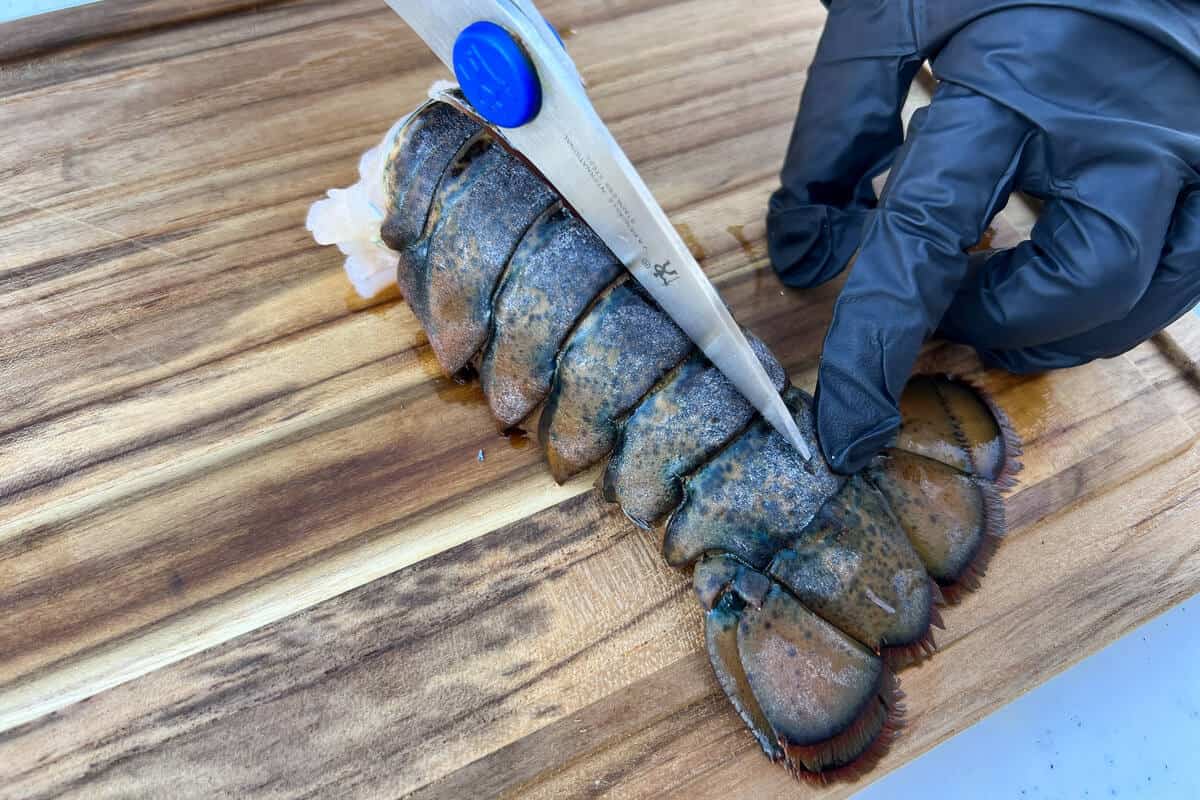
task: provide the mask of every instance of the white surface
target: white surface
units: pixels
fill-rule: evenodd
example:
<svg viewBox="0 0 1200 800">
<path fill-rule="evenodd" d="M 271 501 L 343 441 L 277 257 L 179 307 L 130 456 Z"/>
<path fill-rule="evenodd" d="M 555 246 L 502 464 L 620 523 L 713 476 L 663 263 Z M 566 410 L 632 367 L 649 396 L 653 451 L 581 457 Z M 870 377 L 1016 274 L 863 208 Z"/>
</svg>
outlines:
<svg viewBox="0 0 1200 800">
<path fill-rule="evenodd" d="M 1037 800 L 1075 800 L 1079 798 L 1200 798 L 1200 680 L 1200 599 L 1199 595 L 1136 630 L 857 794 L 855 800 L 894 800 L 913 797 Z"/>
</svg>

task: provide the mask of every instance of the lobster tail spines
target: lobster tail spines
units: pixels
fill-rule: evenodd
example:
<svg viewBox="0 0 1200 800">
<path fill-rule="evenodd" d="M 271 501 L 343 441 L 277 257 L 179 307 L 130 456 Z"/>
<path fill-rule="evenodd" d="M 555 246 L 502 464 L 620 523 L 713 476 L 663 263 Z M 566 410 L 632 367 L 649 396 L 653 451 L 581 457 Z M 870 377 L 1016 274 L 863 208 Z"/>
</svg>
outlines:
<svg viewBox="0 0 1200 800">
<path fill-rule="evenodd" d="M 698 569 L 725 585 L 706 617 L 706 637 L 710 659 L 722 687 L 770 759 L 783 761 L 796 776 L 819 779 L 834 776 L 886 742 L 900 714 L 893 676 L 881 658 L 804 607 L 795 597 L 763 574 L 719 556 L 702 562 Z"/>
<path fill-rule="evenodd" d="M 999 546 L 1000 537 L 988 535 L 982 538 L 977 549 L 967 566 L 957 580 L 940 585 L 941 591 L 947 605 L 956 605 L 962 600 L 964 595 L 978 589 L 990 563 Z"/>
<path fill-rule="evenodd" d="M 886 753 L 903 728 L 905 708 L 902 702 L 904 695 L 899 689 L 894 673 L 885 666 L 881 676 L 881 685 L 877 694 L 849 727 L 835 738 L 814 746 L 805 746 L 788 743 L 780 743 L 784 753 L 784 763 L 793 777 L 810 783 L 823 784 L 838 781 L 854 781 L 864 774 L 871 771 Z M 808 765 L 827 764 L 824 768 L 813 769 Z"/>
<path fill-rule="evenodd" d="M 902 645 L 891 645 L 883 647 L 880 652 L 886 664 L 893 670 L 897 671 L 919 663 L 935 654 L 937 650 L 937 643 L 935 642 L 932 623 L 922 636 L 913 642 Z"/>
</svg>

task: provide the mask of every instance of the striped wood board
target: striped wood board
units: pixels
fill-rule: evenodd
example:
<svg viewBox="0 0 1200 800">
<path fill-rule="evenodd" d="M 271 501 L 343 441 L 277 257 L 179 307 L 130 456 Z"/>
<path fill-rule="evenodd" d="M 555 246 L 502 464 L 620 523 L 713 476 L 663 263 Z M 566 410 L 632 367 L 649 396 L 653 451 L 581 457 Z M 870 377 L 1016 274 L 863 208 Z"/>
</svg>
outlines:
<svg viewBox="0 0 1200 800">
<path fill-rule="evenodd" d="M 109 1 L 4 27 L 0 52 L 0 390 L 0 796 L 398 796 L 846 796 L 854 786 L 800 787 L 763 759 L 722 697 L 701 651 L 700 618 L 685 576 L 663 566 L 653 542 L 589 493 L 594 474 L 555 487 L 535 446 L 499 437 L 476 388 L 442 381 L 411 313 L 396 297 L 358 302 L 341 276 L 337 253 L 313 246 L 302 226 L 307 205 L 327 188 L 352 181 L 357 157 L 444 72 L 381 2 Z M 1200 499 L 1200 404 L 1195 365 L 1200 333 L 1189 317 L 1164 338 L 1116 359 L 1037 379 L 982 372 L 961 349 L 932 347 L 926 365 L 958 369 L 983 382 L 1009 411 L 1026 442 L 1024 481 L 1008 503 L 1013 532 L 994 560 L 983 589 L 947 612 L 940 656 L 900 675 L 909 696 L 909 730 L 876 773 L 895 767 L 1200 588 L 1200 558 L 1192 524 Z M 541 5 L 567 39 L 604 117 L 739 317 L 774 347 L 799 384 L 809 387 L 837 286 L 801 293 L 783 290 L 767 268 L 761 221 L 824 13 L 815 1 L 555 0 Z"/>
</svg>

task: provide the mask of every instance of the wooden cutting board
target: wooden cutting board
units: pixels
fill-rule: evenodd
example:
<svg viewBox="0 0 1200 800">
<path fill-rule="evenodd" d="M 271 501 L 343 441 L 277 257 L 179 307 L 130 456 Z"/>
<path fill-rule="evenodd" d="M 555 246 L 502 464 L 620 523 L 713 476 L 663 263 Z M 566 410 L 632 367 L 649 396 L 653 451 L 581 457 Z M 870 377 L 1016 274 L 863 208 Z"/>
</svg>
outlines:
<svg viewBox="0 0 1200 800">
<path fill-rule="evenodd" d="M 110 1 L 0 29 L 0 545 L 0 796 L 384 796 L 839 797 L 855 786 L 801 787 L 763 759 L 720 693 L 701 649 L 700 618 L 685 576 L 664 566 L 652 541 L 591 494 L 592 473 L 559 488 L 550 479 L 535 444 L 498 435 L 476 388 L 442 380 L 410 310 L 397 298 L 354 299 L 334 250 L 315 247 L 302 226 L 307 206 L 327 188 L 352 182 L 358 156 L 444 72 L 379 0 L 190 3 Z M 1194 522 L 1200 500 L 1200 401 L 1194 362 L 1200 335 L 1189 317 L 1167 338 L 1105 362 L 1033 379 L 982 372 L 966 352 L 934 346 L 925 363 L 964 371 L 992 390 L 1026 440 L 1024 482 L 1008 501 L 1012 530 L 980 590 L 946 612 L 939 656 L 900 675 L 909 697 L 909 730 L 874 774 L 883 774 L 1200 589 L 1200 555 Z M 783 290 L 766 265 L 762 219 L 825 11 L 815 1 L 557 0 L 542 4 L 586 76 L 594 102 L 737 314 L 775 349 L 800 385 L 810 386 L 837 285 L 803 293 Z"/>
</svg>

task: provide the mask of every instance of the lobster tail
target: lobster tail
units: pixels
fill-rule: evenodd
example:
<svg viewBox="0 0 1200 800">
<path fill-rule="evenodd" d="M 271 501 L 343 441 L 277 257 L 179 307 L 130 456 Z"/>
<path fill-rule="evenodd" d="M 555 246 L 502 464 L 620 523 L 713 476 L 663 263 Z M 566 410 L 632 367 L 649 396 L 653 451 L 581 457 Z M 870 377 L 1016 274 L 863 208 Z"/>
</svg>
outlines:
<svg viewBox="0 0 1200 800">
<path fill-rule="evenodd" d="M 619 419 L 633 409 L 665 374 L 687 357 L 694 347 L 683 332 L 636 287 L 627 282 L 613 289 L 580 324 L 560 356 L 553 388 L 540 420 L 539 433 L 555 480 L 563 481 L 606 456 L 616 442 Z"/>
<path fill-rule="evenodd" d="M 654 393 L 633 413 L 624 426 L 621 440 L 610 458 L 604 477 L 605 498 L 620 503 L 627 516 L 645 526 L 660 521 L 683 501 L 683 480 L 744 430 L 756 416 L 754 409 L 725 377 L 700 354 L 695 354 L 660 390 Z M 777 387 L 782 391 L 785 380 L 783 368 L 760 340 L 747 334 L 747 340 Z"/>
<path fill-rule="evenodd" d="M 929 572 L 952 603 L 962 591 L 975 589 L 1006 527 L 1002 492 L 1015 485 L 1021 446 L 1008 421 L 984 393 L 969 384 L 944 376 L 916 376 L 910 381 L 901 397 L 902 425 L 895 447 L 884 452 L 867 471 L 870 480 L 883 492 Z"/>
<path fill-rule="evenodd" d="M 624 271 L 606 247 L 505 144 L 501 134 L 479 123 L 456 95 L 446 94 L 417 110 L 397 131 L 376 181 L 358 193 L 388 198 L 379 238 L 398 254 L 398 281 L 447 374 L 476 361 L 487 401 L 502 426 L 515 425 L 543 406 L 537 429 L 555 480 L 562 481 L 609 456 L 602 480 L 604 495 L 641 526 L 664 525 L 663 554 L 672 566 L 695 565 L 694 584 L 705 613 L 707 651 L 720 684 L 768 757 L 804 777 L 827 779 L 860 767 L 882 751 L 899 721 L 898 691 L 889 666 L 932 652 L 931 626 L 942 624 L 935 605 L 975 579 L 1004 525 L 999 490 L 1010 484 L 1020 446 L 1005 419 L 988 399 L 965 383 L 942 377 L 914 377 L 901 400 L 903 425 L 894 445 L 859 476 L 838 477 L 820 455 L 809 396 L 789 384 L 784 369 L 759 339 L 748 337 L 816 456 L 807 463 L 751 406 Z"/>
<path fill-rule="evenodd" d="M 493 304 L 493 332 L 481 357 L 480 380 L 494 417 L 505 427 L 517 425 L 537 407 L 550 391 L 559 350 L 571 331 L 597 296 L 624 273 L 623 267 L 588 227 L 561 205 L 556 205 L 534 223 L 514 252 Z"/>
</svg>

